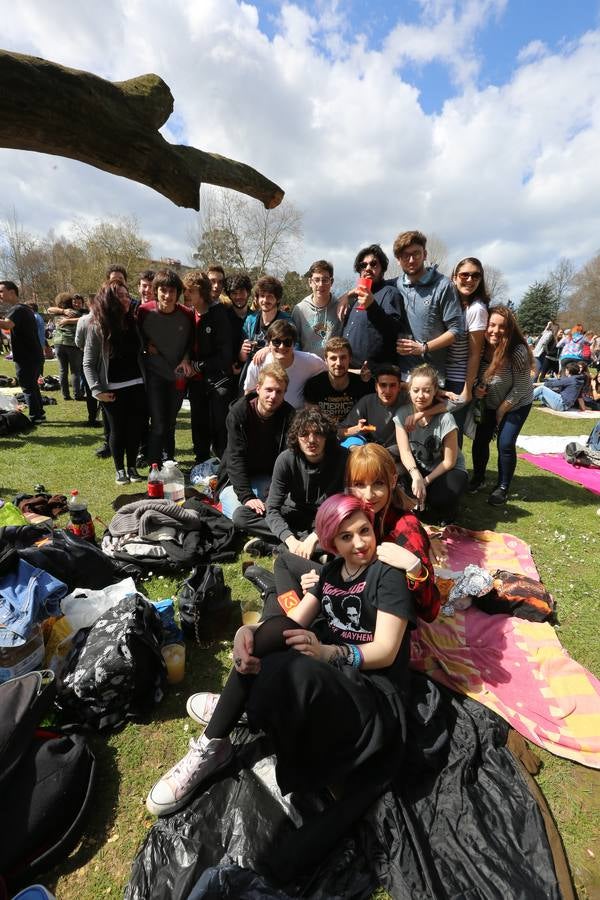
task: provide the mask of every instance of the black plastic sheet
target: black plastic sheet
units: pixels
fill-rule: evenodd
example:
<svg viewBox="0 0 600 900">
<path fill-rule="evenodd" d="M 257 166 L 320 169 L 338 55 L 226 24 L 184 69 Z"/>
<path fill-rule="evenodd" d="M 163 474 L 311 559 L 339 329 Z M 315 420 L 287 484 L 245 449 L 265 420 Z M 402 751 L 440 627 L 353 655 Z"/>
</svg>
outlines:
<svg viewBox="0 0 600 900">
<path fill-rule="evenodd" d="M 381 885 L 394 898 L 484 900 L 554 900 L 562 897 L 542 816 L 521 769 L 506 745 L 508 725 L 490 710 L 415 674 L 409 717 L 409 737 L 404 765 L 394 789 L 381 796 L 348 828 L 348 803 L 362 788 L 347 782 L 341 802 L 328 794 L 282 797 L 277 787 L 267 739 L 239 732 L 235 739 L 242 742 L 235 771 L 210 786 L 179 813 L 157 821 L 137 854 L 125 896 L 129 900 L 174 900 L 225 897 L 259 900 L 302 896 L 314 900 L 363 900 Z M 322 836 L 325 847 L 335 837 L 335 848 L 316 864 L 302 865 L 303 851 Z"/>
</svg>

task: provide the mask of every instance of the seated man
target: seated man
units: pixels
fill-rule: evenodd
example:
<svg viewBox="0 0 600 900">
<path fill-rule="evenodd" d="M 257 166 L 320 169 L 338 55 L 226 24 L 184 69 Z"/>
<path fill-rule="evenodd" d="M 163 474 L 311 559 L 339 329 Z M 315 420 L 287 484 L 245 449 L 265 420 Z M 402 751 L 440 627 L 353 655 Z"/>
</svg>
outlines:
<svg viewBox="0 0 600 900">
<path fill-rule="evenodd" d="M 311 559 L 317 548 L 317 538 L 313 528 L 317 510 L 324 500 L 333 493 L 343 490 L 345 467 L 349 451 L 338 444 L 335 425 L 332 420 L 318 409 L 306 408 L 297 413 L 290 428 L 287 439 L 288 449 L 282 452 L 275 463 L 268 495 L 266 519 L 251 524 L 246 530 L 257 536 L 257 540 L 250 540 L 243 549 L 254 554 L 265 554 L 279 543 L 284 543 L 291 552 L 307 559 Z"/>
<path fill-rule="evenodd" d="M 349 372 L 352 349 L 347 339 L 342 337 L 332 337 L 325 345 L 325 360 L 327 370 L 309 378 L 304 387 L 304 398 L 307 405 L 317 406 L 337 423 L 344 419 L 359 399 L 372 390 L 372 385 L 368 369 L 361 375 Z"/>
<path fill-rule="evenodd" d="M 294 408 L 299 409 L 304 405 L 304 384 L 313 375 L 326 370 L 326 366 L 323 360 L 314 354 L 293 349 L 297 339 L 296 328 L 290 320 L 277 319 L 269 326 L 266 336 L 268 346 L 258 351 L 249 366 L 244 384 L 245 393 L 255 390 L 260 369 L 264 365 L 271 362 L 276 362 L 286 370 L 289 380 L 285 398 Z"/>
<path fill-rule="evenodd" d="M 586 410 L 586 405 L 582 395 L 587 383 L 586 375 L 581 370 L 580 363 L 568 363 L 565 368 L 565 375 L 555 379 L 547 379 L 544 383 L 534 387 L 533 399 L 541 401 L 542 405 L 558 411 L 565 411 L 577 407 L 581 410 Z"/>
<path fill-rule="evenodd" d="M 288 430 L 294 415 L 294 409 L 283 399 L 288 383 L 287 373 L 278 364 L 270 364 L 262 367 L 258 377 L 257 390 L 233 402 L 226 420 L 227 432 L 227 445 L 220 465 L 218 486 L 223 513 L 233 520 L 234 524 L 242 530 L 248 530 L 257 520 L 264 519 L 266 508 L 265 502 L 275 462 L 279 454 L 285 449 Z"/>
<path fill-rule="evenodd" d="M 362 397 L 340 424 L 340 437 L 345 438 L 344 447 L 372 441 L 386 447 L 397 459 L 398 453 L 393 417 L 398 407 L 408 402 L 407 387 L 402 381 L 399 367 L 390 364 L 378 367 L 375 377 L 375 392 Z"/>
</svg>

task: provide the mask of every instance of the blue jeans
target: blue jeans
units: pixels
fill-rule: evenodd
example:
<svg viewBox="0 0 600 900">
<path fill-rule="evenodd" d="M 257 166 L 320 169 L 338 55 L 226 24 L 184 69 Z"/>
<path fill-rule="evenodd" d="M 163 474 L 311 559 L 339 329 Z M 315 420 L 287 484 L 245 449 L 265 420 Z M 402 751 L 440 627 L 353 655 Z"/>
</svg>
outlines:
<svg viewBox="0 0 600 900">
<path fill-rule="evenodd" d="M 229 485 L 220 492 L 219 497 L 223 514 L 232 520 L 235 510 L 242 506 L 235 492 L 233 485 Z M 256 476 L 251 479 L 251 488 L 256 497 L 266 502 L 267 495 L 271 481 L 271 475 L 265 475 L 263 476 Z"/>
<path fill-rule="evenodd" d="M 545 385 L 540 385 L 534 388 L 533 397 L 534 400 L 541 400 L 542 404 L 554 410 L 560 411 L 564 411 L 565 407 L 562 395 L 554 391 Z"/>
<path fill-rule="evenodd" d="M 517 456 L 516 451 L 516 441 L 522 427 L 531 409 L 531 404 L 507 412 L 501 422 L 497 431 L 498 465 L 498 486 L 508 489 L 516 467 Z M 473 478 L 478 479 L 484 479 L 489 456 L 489 446 L 496 430 L 496 410 L 486 409 L 483 421 L 478 424 L 472 448 L 473 470 Z"/>
</svg>

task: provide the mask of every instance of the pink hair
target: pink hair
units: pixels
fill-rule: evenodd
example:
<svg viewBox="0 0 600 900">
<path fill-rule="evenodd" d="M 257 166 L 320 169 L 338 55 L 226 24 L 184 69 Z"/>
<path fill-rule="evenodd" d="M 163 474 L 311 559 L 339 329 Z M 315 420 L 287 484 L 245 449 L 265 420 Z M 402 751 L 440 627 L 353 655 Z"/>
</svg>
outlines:
<svg viewBox="0 0 600 900">
<path fill-rule="evenodd" d="M 319 541 L 320 546 L 329 553 L 336 554 L 334 540 L 339 532 L 343 521 L 356 512 L 362 512 L 373 527 L 374 517 L 371 507 L 361 499 L 348 494 L 338 493 L 327 498 L 318 509 L 315 521 L 315 528 Z"/>
</svg>

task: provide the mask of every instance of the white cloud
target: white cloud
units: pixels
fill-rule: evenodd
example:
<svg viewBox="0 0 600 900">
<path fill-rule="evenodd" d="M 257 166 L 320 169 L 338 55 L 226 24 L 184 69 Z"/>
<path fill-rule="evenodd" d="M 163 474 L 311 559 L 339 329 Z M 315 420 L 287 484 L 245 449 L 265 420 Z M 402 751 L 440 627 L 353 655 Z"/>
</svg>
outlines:
<svg viewBox="0 0 600 900">
<path fill-rule="evenodd" d="M 296 267 L 303 272 L 313 258 L 325 256 L 333 260 L 340 277 L 348 274 L 357 248 L 376 239 L 389 251 L 396 232 L 412 226 L 435 232 L 446 241 L 454 258 L 474 253 L 505 271 L 515 298 L 566 254 L 580 264 L 598 249 L 600 172 L 595 164 L 600 128 L 600 32 L 591 32 L 557 52 L 532 41 L 522 52 L 509 82 L 478 89 L 477 76 L 482 63 L 477 42 L 479 32 L 501 15 L 507 0 L 421 0 L 422 24 L 397 23 L 377 50 L 370 48 L 364 35 L 352 34 L 342 3 L 328 2 L 312 15 L 289 2 L 281 7 L 273 40 L 260 31 L 257 8 L 234 0 L 170 0 L 116 0 L 100 5 L 59 0 L 48 6 L 23 0 L 4 16 L 4 45 L 119 80 L 154 70 L 168 82 L 175 99 L 175 114 L 164 135 L 252 164 L 283 186 L 292 202 L 305 211 L 305 249 Z M 102 217 L 134 213 L 157 255 L 186 257 L 188 229 L 195 213 L 179 209 L 147 188 L 68 160 L 0 149 L 0 212 L 14 206 L 28 229 L 60 227 L 80 214 Z M 408 67 L 442 62 L 457 89 L 438 114 L 425 114 Z"/>
</svg>

